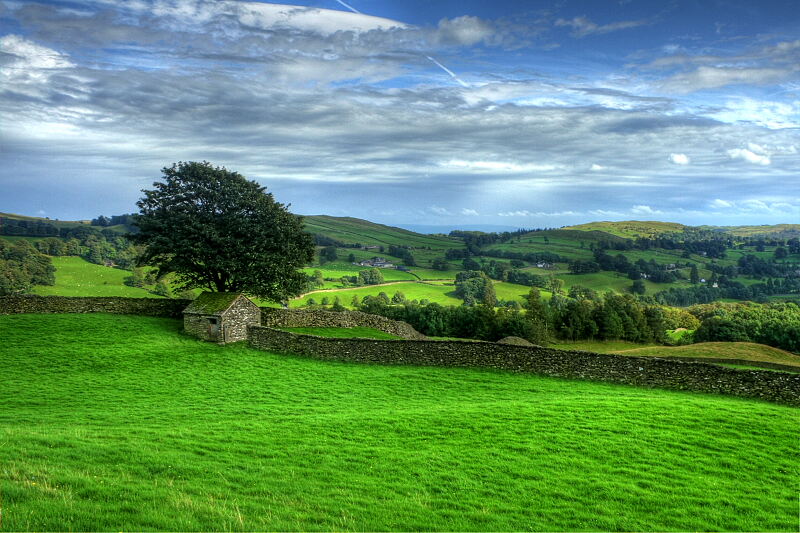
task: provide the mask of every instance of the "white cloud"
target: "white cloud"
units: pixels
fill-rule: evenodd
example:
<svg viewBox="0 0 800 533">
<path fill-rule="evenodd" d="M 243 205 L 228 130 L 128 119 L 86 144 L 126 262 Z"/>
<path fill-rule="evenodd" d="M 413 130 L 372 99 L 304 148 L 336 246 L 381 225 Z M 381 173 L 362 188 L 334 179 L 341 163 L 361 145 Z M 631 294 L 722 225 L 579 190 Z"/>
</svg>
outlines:
<svg viewBox="0 0 800 533">
<path fill-rule="evenodd" d="M 631 208 L 631 213 L 638 215 L 652 215 L 663 214 L 663 212 L 659 210 L 653 208 L 647 205 L 636 205 Z"/>
<path fill-rule="evenodd" d="M 601 171 L 606 169 L 607 168 L 598 164 L 592 164 L 590 168 L 591 171 Z"/>
<path fill-rule="evenodd" d="M 727 153 L 731 159 L 741 159 L 753 164 L 759 164 L 757 165 L 767 166 L 771 164 L 771 158 L 767 155 L 760 155 L 748 149 L 737 148 L 728 150 Z"/>
<path fill-rule="evenodd" d="M 527 164 L 499 161 L 478 161 L 456 160 L 451 160 L 441 163 L 441 166 L 475 171 L 492 172 L 535 172 L 552 171 L 561 168 L 560 166 L 547 164 Z"/>
<path fill-rule="evenodd" d="M 682 153 L 670 153 L 669 159 L 673 164 L 682 165 L 688 165 L 690 162 L 690 158 L 686 155 Z"/>
<path fill-rule="evenodd" d="M 603 25 L 599 25 L 593 22 L 585 16 L 579 16 L 569 20 L 565 19 L 560 19 L 556 20 L 555 25 L 561 27 L 568 26 L 573 28 L 571 35 L 578 38 L 586 37 L 590 35 L 603 34 L 625 29 L 632 28 L 648 24 L 647 20 L 629 21 L 622 21 Z"/>
<path fill-rule="evenodd" d="M 486 40 L 493 35 L 493 29 L 484 21 L 476 17 L 464 15 L 453 19 L 443 19 L 439 22 L 437 38 L 442 44 L 452 44 L 464 46 L 470 46 Z"/>
<path fill-rule="evenodd" d="M 7 54 L 13 58 L 10 65 L 5 65 L 2 69 L 57 69 L 74 67 L 74 65 L 69 59 L 67 55 L 61 53 L 14 34 L 10 34 L 0 38 L 0 52 Z"/>
<path fill-rule="evenodd" d="M 713 208 L 725 208 L 725 209 L 733 207 L 733 203 L 720 199 L 715 199 L 710 203 L 710 207 Z"/>
<path fill-rule="evenodd" d="M 460 215 L 469 216 L 479 216 L 479 214 L 476 210 L 467 208 L 462 208 L 460 212 L 462 214 Z"/>
<path fill-rule="evenodd" d="M 680 93 L 686 93 L 738 84 L 757 85 L 767 85 L 782 81 L 792 76 L 793 69 L 777 68 L 729 67 L 700 66 L 695 71 L 679 73 L 668 78 L 661 83 L 661 88 L 671 92 Z"/>
<path fill-rule="evenodd" d="M 442 216 L 449 216 L 453 214 L 447 209 L 447 208 L 435 205 L 433 206 L 428 207 L 428 211 L 429 211 L 434 214 Z"/>
<path fill-rule="evenodd" d="M 573 211 L 549 212 L 544 212 L 540 211 L 536 212 L 532 212 L 528 210 L 517 210 L 515 211 L 499 212 L 497 216 L 506 217 L 548 217 L 571 216 L 580 215 L 580 213 Z"/>
</svg>

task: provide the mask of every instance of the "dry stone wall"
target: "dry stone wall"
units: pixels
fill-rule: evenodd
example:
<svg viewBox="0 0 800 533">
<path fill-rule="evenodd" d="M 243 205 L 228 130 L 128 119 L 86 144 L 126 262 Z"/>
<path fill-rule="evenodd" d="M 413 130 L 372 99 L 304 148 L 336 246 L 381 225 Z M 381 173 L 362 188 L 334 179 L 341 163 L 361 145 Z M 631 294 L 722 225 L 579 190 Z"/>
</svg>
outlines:
<svg viewBox="0 0 800 533">
<path fill-rule="evenodd" d="M 126 314 L 178 318 L 182 316 L 182 311 L 192 301 L 179 299 L 135 298 L 113 297 L 84 297 L 36 296 L 27 295 L 23 296 L 6 296 L 0 297 L 0 314 L 51 313 L 103 313 Z"/>
<path fill-rule="evenodd" d="M 339 327 L 343 328 L 362 327 L 368 327 L 407 339 L 423 340 L 427 338 L 407 323 L 393 320 L 381 316 L 355 311 L 338 312 L 317 310 L 295 310 L 268 308 L 262 308 L 262 325 L 272 327 Z"/>
<path fill-rule="evenodd" d="M 641 386 L 726 394 L 761 399 L 800 407 L 800 374 L 766 371 L 735 370 L 704 363 L 685 362 L 654 358 L 626 357 L 578 351 L 565 351 L 545 348 L 458 341 L 446 341 L 339 339 L 295 334 L 262 326 L 250 327 L 249 342 L 252 347 L 279 353 L 301 355 L 330 360 L 388 364 L 404 364 L 429 366 L 478 367 L 542 374 L 566 378 L 588 379 Z"/>
</svg>

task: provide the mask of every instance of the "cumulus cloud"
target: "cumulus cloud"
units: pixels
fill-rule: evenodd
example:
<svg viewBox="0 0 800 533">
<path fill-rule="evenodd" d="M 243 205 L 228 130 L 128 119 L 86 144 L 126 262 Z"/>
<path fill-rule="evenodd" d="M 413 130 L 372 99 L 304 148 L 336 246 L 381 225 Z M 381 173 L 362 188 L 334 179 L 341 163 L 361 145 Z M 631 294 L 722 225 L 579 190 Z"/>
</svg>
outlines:
<svg viewBox="0 0 800 533">
<path fill-rule="evenodd" d="M 487 41 L 493 34 L 493 28 L 485 21 L 477 17 L 464 15 L 453 19 L 442 19 L 439 23 L 436 38 L 440 43 L 451 45 L 468 46 Z"/>
<path fill-rule="evenodd" d="M 670 162 L 677 165 L 688 165 L 690 162 L 690 158 L 686 155 L 682 153 L 671 153 L 669 157 Z"/>
<path fill-rule="evenodd" d="M 479 214 L 476 210 L 468 208 L 462 208 L 460 212 L 461 215 L 468 216 L 479 216 Z"/>
<path fill-rule="evenodd" d="M 728 156 L 732 159 L 740 159 L 752 164 L 767 166 L 771 164 L 771 158 L 767 155 L 755 153 L 749 149 L 737 148 L 728 150 L 727 151 Z"/>
</svg>

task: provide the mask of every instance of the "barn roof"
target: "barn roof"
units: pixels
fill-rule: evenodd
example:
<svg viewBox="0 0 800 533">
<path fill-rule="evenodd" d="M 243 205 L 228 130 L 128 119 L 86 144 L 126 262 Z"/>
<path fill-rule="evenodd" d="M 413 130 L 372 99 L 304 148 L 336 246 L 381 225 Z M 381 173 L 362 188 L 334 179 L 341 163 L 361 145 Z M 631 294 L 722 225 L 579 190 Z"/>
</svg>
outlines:
<svg viewBox="0 0 800 533">
<path fill-rule="evenodd" d="M 184 309 L 183 313 L 210 315 L 218 315 L 222 314 L 240 297 L 247 299 L 243 294 L 232 292 L 203 292 Z"/>
</svg>

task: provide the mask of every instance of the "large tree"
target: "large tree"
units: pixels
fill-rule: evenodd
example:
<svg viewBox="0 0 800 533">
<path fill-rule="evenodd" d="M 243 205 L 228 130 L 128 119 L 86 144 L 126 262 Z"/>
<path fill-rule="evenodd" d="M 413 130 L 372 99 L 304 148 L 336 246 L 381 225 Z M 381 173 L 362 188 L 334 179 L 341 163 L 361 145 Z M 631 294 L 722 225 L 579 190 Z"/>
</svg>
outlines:
<svg viewBox="0 0 800 533">
<path fill-rule="evenodd" d="M 139 264 L 157 266 L 159 276 L 174 272 L 180 289 L 203 288 L 214 291 L 235 291 L 274 301 L 281 301 L 304 291 L 308 276 L 297 270 L 312 261 L 314 249 L 312 237 L 303 231 L 302 219 L 290 212 L 260 185 L 222 167 L 216 167 L 207 162 L 179 162 L 163 169 L 162 181 L 153 183 L 153 190 L 143 190 L 144 196 L 137 204 L 141 210 L 134 220 L 140 231 L 132 237 L 146 247 Z"/>
</svg>

